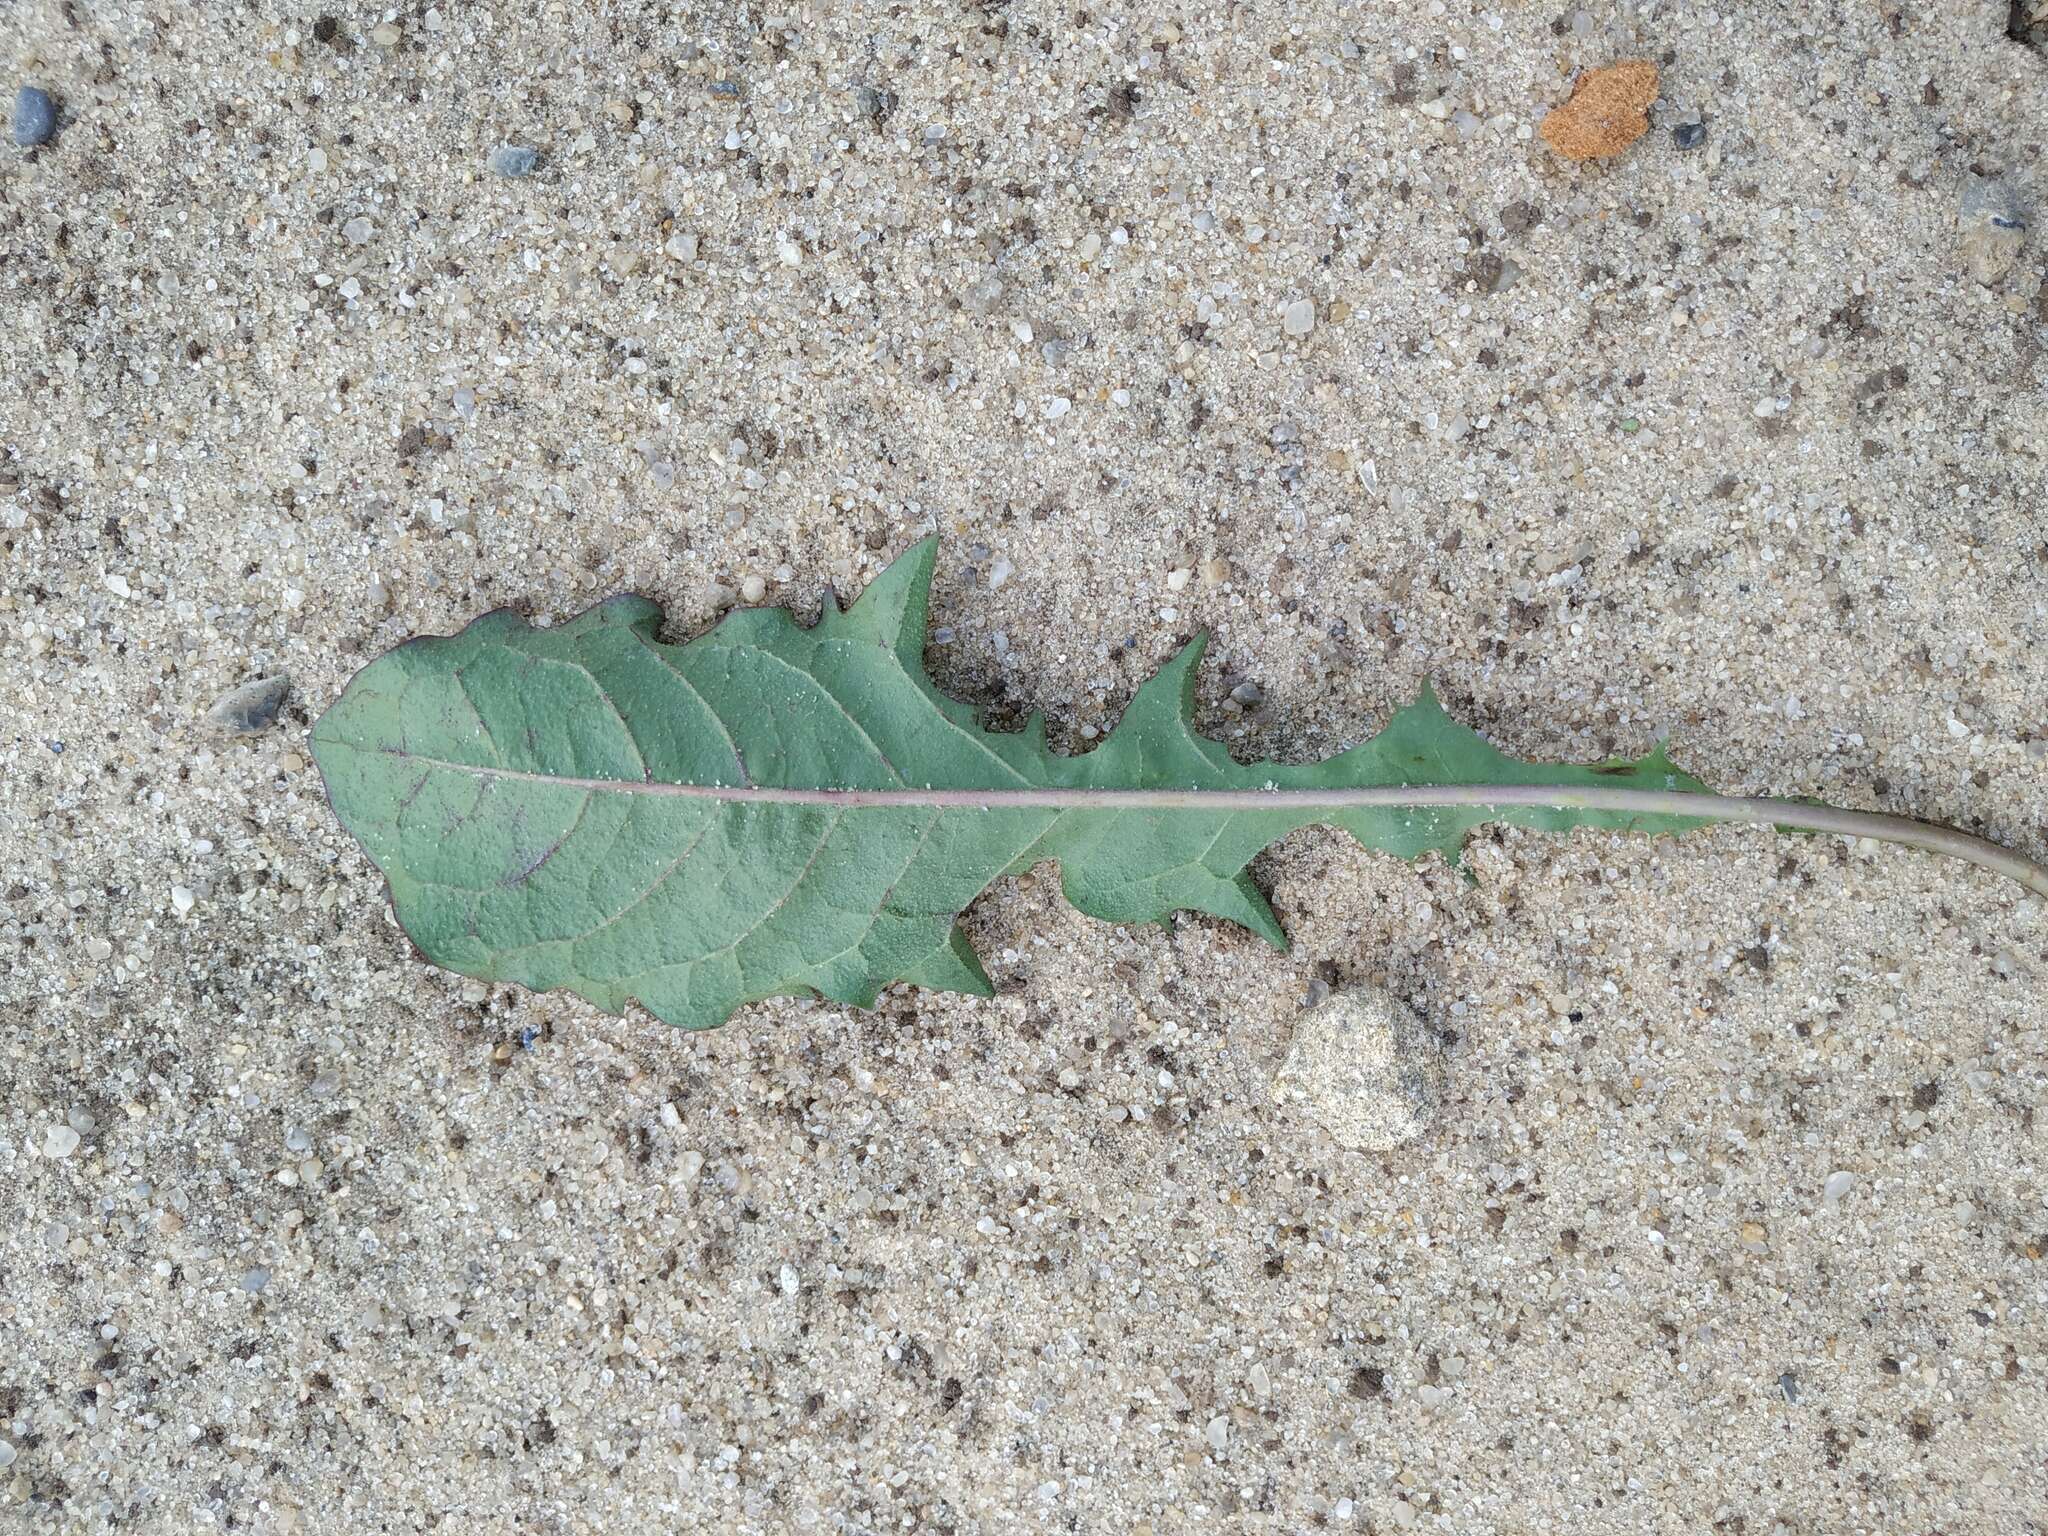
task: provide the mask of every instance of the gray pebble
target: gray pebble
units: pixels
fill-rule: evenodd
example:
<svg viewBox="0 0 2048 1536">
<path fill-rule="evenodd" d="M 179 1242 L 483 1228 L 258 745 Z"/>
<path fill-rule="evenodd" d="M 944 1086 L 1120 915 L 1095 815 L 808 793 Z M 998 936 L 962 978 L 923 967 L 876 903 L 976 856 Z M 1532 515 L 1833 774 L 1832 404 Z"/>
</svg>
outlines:
<svg viewBox="0 0 2048 1536">
<path fill-rule="evenodd" d="M 1688 122 L 1676 125 L 1673 130 L 1673 141 L 1676 148 L 1682 151 L 1688 151 L 1698 147 L 1705 142 L 1707 134 L 1706 125 L 1702 122 Z"/>
<path fill-rule="evenodd" d="M 2025 211 L 2012 187 L 2004 181 L 1965 174 L 1958 210 L 1959 244 L 1965 268 L 1978 283 L 1995 286 L 2017 267 L 2028 227 Z"/>
<path fill-rule="evenodd" d="M 22 86 L 18 91 L 12 112 L 11 133 L 17 145 L 26 148 L 45 144 L 53 137 L 56 126 L 56 108 L 54 100 L 47 92 L 32 86 Z"/>
<path fill-rule="evenodd" d="M 241 1279 L 241 1289 L 252 1294 L 259 1293 L 266 1288 L 271 1277 L 267 1268 L 255 1267 L 245 1272 Z"/>
<path fill-rule="evenodd" d="M 230 734 L 245 735 L 259 733 L 274 723 L 289 692 L 290 680 L 288 672 L 243 684 L 220 697 L 206 714 L 208 723 Z"/>
<path fill-rule="evenodd" d="M 495 175 L 509 179 L 518 179 L 529 175 L 537 164 L 538 152 L 530 147 L 506 144 L 492 150 L 487 161 L 489 170 Z"/>
</svg>

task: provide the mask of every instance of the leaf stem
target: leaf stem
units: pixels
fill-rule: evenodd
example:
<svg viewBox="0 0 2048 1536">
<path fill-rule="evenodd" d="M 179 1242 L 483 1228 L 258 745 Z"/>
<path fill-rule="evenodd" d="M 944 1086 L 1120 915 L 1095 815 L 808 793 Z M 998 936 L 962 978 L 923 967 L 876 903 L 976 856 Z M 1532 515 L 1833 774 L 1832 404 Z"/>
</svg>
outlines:
<svg viewBox="0 0 2048 1536">
<path fill-rule="evenodd" d="M 1391 807 L 1438 808 L 1513 807 L 1595 811 L 1771 825 L 1785 830 L 1877 840 L 1956 858 L 2016 881 L 2035 894 L 2048 897 L 2048 866 L 1992 841 L 1949 827 L 1891 814 L 1844 809 L 1779 798 L 1722 796 L 1701 792 L 1536 784 L 1459 786 L 1401 785 L 1330 789 L 1215 790 L 1101 789 L 1088 787 L 835 789 L 681 784 L 652 781 L 566 777 L 443 760 L 384 749 L 419 766 L 461 771 L 484 779 L 533 782 L 592 791 L 762 803 L 809 804 L 847 809 L 905 806 L 944 809 L 1174 810 L 1216 812 L 1263 812 Z"/>
</svg>

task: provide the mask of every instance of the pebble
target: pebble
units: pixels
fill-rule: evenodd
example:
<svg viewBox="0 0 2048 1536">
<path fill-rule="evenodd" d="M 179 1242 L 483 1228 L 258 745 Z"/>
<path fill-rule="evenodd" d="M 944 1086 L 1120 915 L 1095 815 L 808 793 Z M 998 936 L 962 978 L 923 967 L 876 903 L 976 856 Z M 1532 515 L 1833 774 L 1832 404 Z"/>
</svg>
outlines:
<svg viewBox="0 0 2048 1536">
<path fill-rule="evenodd" d="M 2002 180 L 1965 174 L 1958 211 L 1959 243 L 1965 269 L 1975 281 L 1988 286 L 2002 282 L 2017 267 L 2029 224 L 2014 189 Z"/>
<path fill-rule="evenodd" d="M 259 1293 L 267 1287 L 271 1277 L 267 1268 L 255 1267 L 245 1272 L 241 1278 L 240 1285 L 244 1291 L 253 1294 Z"/>
<path fill-rule="evenodd" d="M 1276 1101 L 1297 1104 L 1342 1146 L 1358 1151 L 1386 1151 L 1417 1139 L 1436 1121 L 1442 1096 L 1443 1064 L 1441 1048 L 1422 1019 L 1400 1001 L 1376 989 L 1360 987 L 1337 992 L 1299 1017 L 1290 1050 L 1272 1084 Z"/>
<path fill-rule="evenodd" d="M 699 240 L 697 235 L 688 233 L 676 233 L 665 243 L 664 250 L 671 259 L 685 263 L 694 262 L 699 256 Z"/>
<path fill-rule="evenodd" d="M 342 227 L 342 236 L 351 244 L 360 246 L 368 242 L 374 232 L 374 226 L 368 218 L 360 215 L 346 221 Z"/>
<path fill-rule="evenodd" d="M 1288 303 L 1283 312 L 1283 329 L 1288 336 L 1298 338 L 1307 336 L 1315 327 L 1316 315 L 1313 303 L 1306 299 L 1297 299 Z"/>
<path fill-rule="evenodd" d="M 375 27 L 371 33 L 371 40 L 377 47 L 389 49 L 397 46 L 401 39 L 401 33 L 397 27 L 389 23 L 384 23 Z"/>
<path fill-rule="evenodd" d="M 786 1296 L 794 1296 L 799 1292 L 801 1282 L 799 1273 L 794 1266 L 786 1263 L 781 1265 L 778 1278 L 781 1291 Z"/>
<path fill-rule="evenodd" d="M 52 1124 L 45 1128 L 42 1146 L 43 1156 L 53 1159 L 69 1158 L 79 1147 L 81 1140 L 80 1133 L 67 1124 Z"/>
<path fill-rule="evenodd" d="M 1004 557 L 997 557 L 988 568 L 986 580 L 990 591 L 999 590 L 1014 574 L 1015 568 L 1012 562 Z"/>
<path fill-rule="evenodd" d="M 35 86 L 22 86 L 18 91 L 13 108 L 11 123 L 12 136 L 19 147 L 29 148 L 47 144 L 54 135 L 56 124 L 56 108 L 52 96 Z"/>
<path fill-rule="evenodd" d="M 1226 584 L 1231 578 L 1232 570 L 1228 561 L 1221 557 L 1213 557 L 1205 561 L 1201 569 L 1202 578 L 1205 585 L 1216 586 Z"/>
<path fill-rule="evenodd" d="M 290 678 L 287 672 L 242 684 L 220 697 L 207 712 L 207 723 L 230 734 L 246 735 L 259 733 L 274 723 L 289 692 Z"/>
<path fill-rule="evenodd" d="M 1825 1208 L 1832 1209 L 1854 1188 L 1856 1181 L 1854 1173 L 1843 1170 L 1837 1170 L 1827 1175 L 1823 1188 L 1823 1204 Z"/>
<path fill-rule="evenodd" d="M 505 144 L 492 149 L 487 160 L 488 169 L 497 176 L 508 179 L 520 179 L 530 174 L 538 162 L 538 152 L 530 147 Z"/>
<path fill-rule="evenodd" d="M 739 591 L 743 600 L 749 603 L 759 603 L 766 595 L 766 583 L 759 575 L 750 575 L 743 579 Z"/>
<path fill-rule="evenodd" d="M 1546 115 L 1538 129 L 1544 139 L 1560 154 L 1575 162 L 1617 154 L 1648 132 L 1647 109 L 1658 97 L 1659 68 L 1652 60 L 1626 60 L 1579 76 L 1569 100 Z"/>
<path fill-rule="evenodd" d="M 0 1469 L 5 1469 L 14 1463 L 17 1453 L 14 1446 L 8 1441 L 0 1440 Z"/>
<path fill-rule="evenodd" d="M 1677 124 L 1672 131 L 1673 143 L 1678 150 L 1687 151 L 1697 148 L 1704 143 L 1707 135 L 1706 125 L 1701 121 Z"/>
</svg>

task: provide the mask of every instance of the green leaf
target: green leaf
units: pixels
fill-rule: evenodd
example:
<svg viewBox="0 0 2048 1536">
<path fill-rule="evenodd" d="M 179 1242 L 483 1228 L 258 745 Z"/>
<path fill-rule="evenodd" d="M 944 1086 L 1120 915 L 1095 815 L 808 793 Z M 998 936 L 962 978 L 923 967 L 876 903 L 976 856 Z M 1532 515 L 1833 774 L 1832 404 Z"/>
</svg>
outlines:
<svg viewBox="0 0 2048 1536">
<path fill-rule="evenodd" d="M 1324 821 L 1406 859 L 1437 849 L 1455 862 L 1466 833 L 1486 820 L 1554 830 L 1590 826 L 1676 833 L 1712 819 L 1768 820 L 1869 833 L 1884 818 L 1714 797 L 1657 751 L 1640 761 L 1574 766 L 1519 763 L 1448 717 L 1428 690 L 1372 738 L 1317 765 L 1239 764 L 1190 726 L 1199 639 L 1142 686 L 1107 741 L 1078 758 L 1051 753 L 1038 717 L 1020 734 L 993 734 L 928 679 L 922 661 L 934 540 L 896 560 L 845 613 L 828 597 L 819 623 L 804 630 L 782 609 L 741 610 L 684 646 L 659 643 L 660 609 L 638 596 L 613 597 L 558 629 L 535 629 L 508 611 L 489 613 L 453 636 L 416 638 L 366 666 L 316 725 L 311 743 L 337 813 L 387 878 L 399 922 L 432 963 L 477 978 L 573 992 L 610 1012 L 636 1001 L 681 1027 L 712 1027 L 752 1000 L 810 993 L 864 1008 L 892 981 L 986 995 L 990 985 L 955 919 L 995 877 L 1056 858 L 1068 900 L 1097 919 L 1147 923 L 1184 909 L 1234 921 L 1283 946 L 1286 937 L 1246 868 L 1260 851 L 1295 828 Z"/>
</svg>

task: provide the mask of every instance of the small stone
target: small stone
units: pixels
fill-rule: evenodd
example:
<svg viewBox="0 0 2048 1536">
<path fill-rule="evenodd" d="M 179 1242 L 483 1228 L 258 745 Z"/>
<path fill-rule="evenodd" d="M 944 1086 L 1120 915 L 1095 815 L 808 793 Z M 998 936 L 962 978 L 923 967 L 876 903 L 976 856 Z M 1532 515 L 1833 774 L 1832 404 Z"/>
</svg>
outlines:
<svg viewBox="0 0 2048 1536">
<path fill-rule="evenodd" d="M 374 233 L 374 225 L 370 219 L 360 215 L 347 220 L 342 227 L 342 235 L 348 243 L 359 246 L 368 242 Z"/>
<path fill-rule="evenodd" d="M 778 1280 L 780 1289 L 785 1296 L 794 1296 L 799 1292 L 801 1282 L 799 1273 L 794 1266 L 786 1263 L 780 1266 Z"/>
<path fill-rule="evenodd" d="M 14 1446 L 5 1440 L 0 1440 L 0 1470 L 11 1466 L 15 1461 L 17 1453 Z"/>
<path fill-rule="evenodd" d="M 1273 1083 L 1276 1100 L 1297 1103 L 1341 1145 L 1359 1151 L 1386 1151 L 1417 1139 L 1435 1120 L 1441 1100 L 1443 1072 L 1442 1049 L 1423 1021 L 1402 1002 L 1369 987 L 1341 990 L 1299 1016 L 1289 1052 Z"/>
<path fill-rule="evenodd" d="M 1192 577 L 1192 572 L 1186 568 L 1174 568 L 1169 571 L 1165 581 L 1169 591 L 1177 593 L 1183 591 L 1188 585 Z"/>
<path fill-rule="evenodd" d="M 1219 586 L 1225 584 L 1231 579 L 1232 570 L 1228 561 L 1221 557 L 1212 557 L 1204 562 L 1201 569 L 1202 579 L 1206 586 Z"/>
<path fill-rule="evenodd" d="M 245 1272 L 241 1278 L 240 1285 L 244 1291 L 253 1294 L 259 1293 L 266 1288 L 270 1280 L 270 1273 L 266 1268 L 254 1267 Z"/>
<path fill-rule="evenodd" d="M 1854 1188 L 1856 1181 L 1854 1173 L 1843 1170 L 1838 1170 L 1828 1174 L 1823 1185 L 1823 1204 L 1826 1209 L 1833 1209 Z"/>
<path fill-rule="evenodd" d="M 56 125 L 56 107 L 53 98 L 40 88 L 25 85 L 19 89 L 13 107 L 11 122 L 12 135 L 18 147 L 29 148 L 47 144 L 54 135 Z"/>
<path fill-rule="evenodd" d="M 1283 312 L 1283 328 L 1286 335 L 1295 338 L 1305 337 L 1313 330 L 1316 322 L 1316 315 L 1313 303 L 1306 299 L 1296 299 L 1287 304 Z"/>
<path fill-rule="evenodd" d="M 45 1127 L 41 1151 L 46 1158 L 63 1159 L 70 1157 L 79 1147 L 81 1140 L 80 1133 L 67 1124 L 53 1124 Z"/>
<path fill-rule="evenodd" d="M 759 575 L 750 575 L 743 579 L 740 588 L 740 596 L 746 603 L 760 603 L 766 595 L 766 583 Z"/>
<path fill-rule="evenodd" d="M 506 179 L 522 179 L 534 170 L 538 160 L 538 152 L 531 147 L 504 144 L 492 149 L 487 160 L 487 167 L 493 174 Z"/>
<path fill-rule="evenodd" d="M 1679 151 L 1690 151 L 1705 143 L 1707 133 L 1706 124 L 1697 121 L 1675 125 L 1672 133 L 1673 143 Z"/>
<path fill-rule="evenodd" d="M 1654 62 L 1640 59 L 1624 61 L 1580 75 L 1567 102 L 1547 114 L 1538 128 L 1543 137 L 1561 156 L 1578 161 L 1613 155 L 1629 147 L 1648 130 L 1647 109 L 1657 98 L 1660 71 Z"/>
<path fill-rule="evenodd" d="M 1014 575 L 1015 567 L 1010 560 L 1004 557 L 997 557 L 988 568 L 987 577 L 987 585 L 991 591 L 998 590 Z"/>
<path fill-rule="evenodd" d="M 1778 1383 L 1785 1400 L 1789 1403 L 1796 1405 L 1799 1401 L 1799 1382 L 1795 1373 L 1787 1372 L 1779 1376 Z"/>
<path fill-rule="evenodd" d="M 1219 1415 L 1211 1418 L 1206 1426 L 1205 1439 L 1214 1453 L 1221 1454 L 1227 1449 L 1229 1434 L 1229 1422 L 1227 1417 Z"/>
<path fill-rule="evenodd" d="M 401 38 L 399 28 L 387 22 L 376 26 L 371 33 L 371 40 L 377 47 L 389 49 L 397 46 Z"/>
<path fill-rule="evenodd" d="M 969 286 L 961 298 L 962 306 L 970 312 L 979 316 L 986 316 L 998 306 L 1004 295 L 1004 287 L 1000 280 L 993 277 L 984 277 Z"/>
<path fill-rule="evenodd" d="M 1256 682 L 1246 681 L 1233 688 L 1229 697 L 1240 706 L 1249 707 L 1254 706 L 1262 702 L 1264 696 L 1261 688 Z"/>
<path fill-rule="evenodd" d="M 698 259 L 699 249 L 699 238 L 696 234 L 678 232 L 670 237 L 664 247 L 664 251 L 670 258 L 680 262 L 689 263 Z"/>
<path fill-rule="evenodd" d="M 66 1123 L 81 1135 L 88 1134 L 97 1127 L 96 1117 L 87 1109 L 82 1106 L 74 1106 L 67 1112 Z"/>
<path fill-rule="evenodd" d="M 174 884 L 171 891 L 171 904 L 175 915 L 182 918 L 192 911 L 196 903 L 195 893 L 188 887 Z"/>
<path fill-rule="evenodd" d="M 1965 269 L 1974 280 L 1987 286 L 1999 283 L 2017 267 L 2029 224 L 2014 189 L 2003 180 L 1965 175 L 1958 212 L 1959 243 Z"/>
<path fill-rule="evenodd" d="M 244 684 L 221 696 L 208 711 L 206 718 L 209 724 L 230 734 L 245 735 L 259 733 L 274 723 L 289 692 L 290 680 L 287 672 Z"/>
</svg>

